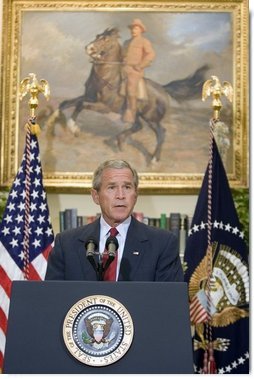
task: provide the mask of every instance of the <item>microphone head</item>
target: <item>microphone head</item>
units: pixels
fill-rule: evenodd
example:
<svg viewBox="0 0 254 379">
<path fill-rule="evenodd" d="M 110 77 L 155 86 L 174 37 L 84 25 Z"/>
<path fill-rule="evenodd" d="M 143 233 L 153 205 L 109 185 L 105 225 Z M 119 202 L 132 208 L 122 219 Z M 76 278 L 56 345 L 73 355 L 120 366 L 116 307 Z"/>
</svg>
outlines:
<svg viewBox="0 0 254 379">
<path fill-rule="evenodd" d="M 109 236 L 106 241 L 106 242 L 105 246 L 107 250 L 113 250 L 114 252 L 118 249 L 119 245 L 117 238 L 113 236 Z"/>
<path fill-rule="evenodd" d="M 98 245 L 96 241 L 93 237 L 88 237 L 90 238 L 86 241 L 85 246 L 87 253 L 87 255 L 92 255 L 94 254 L 96 249 L 97 249 Z"/>
<path fill-rule="evenodd" d="M 117 238 L 112 236 L 109 236 L 106 241 L 105 247 L 108 252 L 109 258 L 110 256 L 115 257 L 116 253 L 117 250 L 119 246 Z"/>
</svg>

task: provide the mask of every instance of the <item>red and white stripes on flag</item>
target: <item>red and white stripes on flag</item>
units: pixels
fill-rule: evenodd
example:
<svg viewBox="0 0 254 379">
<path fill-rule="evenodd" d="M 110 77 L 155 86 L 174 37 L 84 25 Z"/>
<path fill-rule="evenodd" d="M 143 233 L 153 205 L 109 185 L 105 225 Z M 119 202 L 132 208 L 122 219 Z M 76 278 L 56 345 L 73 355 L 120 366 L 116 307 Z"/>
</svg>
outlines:
<svg viewBox="0 0 254 379">
<path fill-rule="evenodd" d="M 3 367 L 4 350 L 6 337 L 8 318 L 9 307 L 12 281 L 15 280 L 24 280 L 24 273 L 19 268 L 10 256 L 1 242 L 0 244 L 0 254 L 1 258 L 0 275 L 0 297 L 1 301 L 0 310 L 0 367 Z M 33 262 L 31 262 L 29 266 L 30 276 L 29 280 L 43 280 L 45 276 L 48 256 L 51 250 L 51 245 L 47 250 L 35 258 Z"/>
<path fill-rule="evenodd" d="M 200 301 L 199 297 L 196 294 L 191 301 L 190 306 L 190 320 L 192 324 L 197 324 L 202 322 L 206 322 L 208 320 L 208 316 L 207 312 L 205 308 Z"/>
</svg>

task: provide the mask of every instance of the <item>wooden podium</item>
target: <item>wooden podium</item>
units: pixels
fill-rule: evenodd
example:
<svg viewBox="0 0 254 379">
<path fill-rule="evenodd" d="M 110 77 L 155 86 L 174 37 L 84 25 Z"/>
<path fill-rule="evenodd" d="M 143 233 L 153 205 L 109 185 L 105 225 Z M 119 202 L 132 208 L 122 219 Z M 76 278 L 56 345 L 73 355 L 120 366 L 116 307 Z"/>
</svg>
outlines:
<svg viewBox="0 0 254 379">
<path fill-rule="evenodd" d="M 10 307 L 4 365 L 4 374 L 125 374 L 180 374 L 193 373 L 193 360 L 187 289 L 187 283 L 147 282 L 97 282 L 51 281 L 37 282 L 17 281 L 13 283 Z M 134 329 L 134 336 L 130 348 L 122 358 L 112 364 L 101 367 L 95 367 L 84 364 L 71 355 L 64 342 L 63 335 L 63 325 L 65 317 L 72 306 L 81 299 L 92 295 L 103 295 L 112 297 L 124 305 L 132 317 Z"/>
</svg>

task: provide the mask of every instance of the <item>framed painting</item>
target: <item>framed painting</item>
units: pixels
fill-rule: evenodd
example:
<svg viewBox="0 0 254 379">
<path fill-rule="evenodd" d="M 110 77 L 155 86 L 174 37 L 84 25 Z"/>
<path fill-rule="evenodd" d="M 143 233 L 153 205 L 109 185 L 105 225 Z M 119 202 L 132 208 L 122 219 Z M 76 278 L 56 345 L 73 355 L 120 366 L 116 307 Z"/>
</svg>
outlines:
<svg viewBox="0 0 254 379">
<path fill-rule="evenodd" d="M 45 186 L 49 191 L 78 193 L 88 191 L 91 185 L 92 172 L 102 160 L 116 158 L 128 160 L 139 172 L 141 192 L 148 194 L 195 193 L 200 187 L 209 158 L 209 121 L 213 115 L 212 98 L 202 101 L 202 89 L 205 82 L 215 76 L 222 82 L 227 81 L 233 85 L 233 101 L 222 98 L 222 108 L 220 116 L 223 126 L 222 137 L 225 149 L 223 158 L 230 184 L 234 188 L 248 186 L 248 138 L 249 122 L 248 111 L 249 101 L 248 97 L 249 75 L 248 59 L 249 13 L 247 0 L 209 1 L 127 1 L 3 0 L 3 23 L 1 95 L 1 186 L 11 185 L 23 153 L 25 136 L 24 126 L 29 115 L 28 96 L 19 102 L 19 83 L 31 73 L 48 81 L 51 92 L 49 102 L 40 95 L 37 117 L 41 130 L 39 141 Z M 143 70 L 143 95 L 135 91 L 135 101 L 134 122 L 125 120 L 124 116 L 129 100 L 124 69 L 126 62 L 123 52 L 127 42 L 131 37 L 132 25 L 137 21 L 143 25 L 142 35 L 153 49 L 153 57 Z"/>
</svg>

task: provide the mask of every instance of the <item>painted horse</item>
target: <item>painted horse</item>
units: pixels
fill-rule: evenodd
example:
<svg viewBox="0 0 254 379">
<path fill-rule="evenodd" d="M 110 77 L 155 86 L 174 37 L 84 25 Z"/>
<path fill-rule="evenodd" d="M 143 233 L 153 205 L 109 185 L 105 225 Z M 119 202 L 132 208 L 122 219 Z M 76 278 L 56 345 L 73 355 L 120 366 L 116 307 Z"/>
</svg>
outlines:
<svg viewBox="0 0 254 379">
<path fill-rule="evenodd" d="M 46 125 L 51 128 L 57 120 L 64 119 L 64 110 L 69 108 L 74 107 L 74 111 L 68 120 L 67 125 L 72 132 L 78 134 L 79 130 L 76 120 L 81 111 L 87 109 L 102 113 L 108 113 L 113 112 L 122 115 L 126 105 L 126 98 L 121 94 L 122 76 L 122 48 L 119 42 L 119 34 L 116 28 L 108 28 L 102 33 L 96 36 L 95 40 L 89 43 L 85 48 L 92 62 L 92 66 L 90 74 L 85 84 L 85 94 L 72 99 L 63 101 L 58 108 L 49 118 Z M 142 129 L 145 125 L 152 129 L 156 137 L 156 145 L 152 154 L 143 145 L 136 143 L 132 138 L 132 144 L 138 148 L 144 155 L 148 164 L 152 161 L 159 161 L 162 147 L 165 137 L 165 128 L 160 124 L 169 108 L 169 94 L 178 101 L 180 101 L 189 96 L 193 98 L 195 90 L 200 97 L 205 73 L 209 67 L 206 65 L 200 68 L 191 76 L 185 79 L 171 82 L 164 86 L 146 78 L 144 79 L 147 93 L 146 99 L 138 100 L 136 117 L 135 122 L 116 134 L 115 136 L 104 141 L 108 146 L 116 148 L 121 151 L 122 146 L 126 139 L 130 140 L 132 135 Z"/>
</svg>

